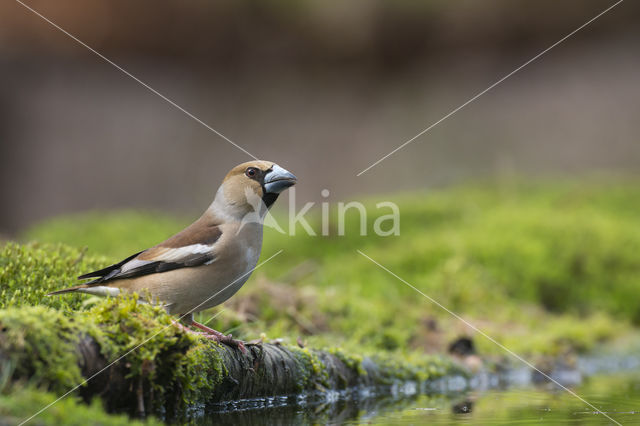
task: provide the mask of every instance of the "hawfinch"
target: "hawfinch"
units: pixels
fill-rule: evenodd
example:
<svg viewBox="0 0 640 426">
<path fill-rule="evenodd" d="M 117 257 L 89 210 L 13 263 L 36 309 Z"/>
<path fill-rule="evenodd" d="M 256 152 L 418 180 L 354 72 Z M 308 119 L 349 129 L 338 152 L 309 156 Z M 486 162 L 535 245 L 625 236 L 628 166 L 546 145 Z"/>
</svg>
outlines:
<svg viewBox="0 0 640 426">
<path fill-rule="evenodd" d="M 236 293 L 247 280 L 257 263 L 261 250 L 263 234 L 262 219 L 282 191 L 296 183 L 296 176 L 272 162 L 264 161 L 252 161 L 235 166 L 226 176 L 212 203 L 200 218 L 180 232 L 161 243 L 142 251 L 106 268 L 82 275 L 79 279 L 93 279 L 83 284 L 51 293 L 79 292 L 104 296 L 116 296 L 122 291 L 151 295 L 153 301 L 162 304 L 170 314 L 177 314 L 185 324 L 192 325 L 202 330 L 211 338 L 243 348 L 241 343 L 193 320 L 193 313 L 219 305 Z"/>
</svg>

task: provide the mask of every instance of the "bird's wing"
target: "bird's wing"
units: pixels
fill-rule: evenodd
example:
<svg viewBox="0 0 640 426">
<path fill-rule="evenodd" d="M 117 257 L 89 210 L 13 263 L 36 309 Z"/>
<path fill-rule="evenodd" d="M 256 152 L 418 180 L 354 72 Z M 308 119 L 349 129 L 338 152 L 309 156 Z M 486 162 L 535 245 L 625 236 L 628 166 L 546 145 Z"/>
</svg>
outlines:
<svg viewBox="0 0 640 426">
<path fill-rule="evenodd" d="M 220 226 L 209 224 L 200 219 L 182 231 L 160 244 L 131 256 L 118 263 L 97 271 L 82 275 L 78 279 L 96 278 L 84 285 L 97 285 L 120 279 L 133 278 L 151 274 L 164 272 L 180 268 L 197 266 L 209 264 L 216 260 L 216 245 L 222 234 Z"/>
</svg>

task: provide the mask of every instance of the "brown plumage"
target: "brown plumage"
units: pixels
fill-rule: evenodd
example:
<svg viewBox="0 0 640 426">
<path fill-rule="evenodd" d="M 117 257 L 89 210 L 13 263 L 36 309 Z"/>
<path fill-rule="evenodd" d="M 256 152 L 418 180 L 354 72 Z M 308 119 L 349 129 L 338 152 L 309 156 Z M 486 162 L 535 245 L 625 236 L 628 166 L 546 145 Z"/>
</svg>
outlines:
<svg viewBox="0 0 640 426">
<path fill-rule="evenodd" d="M 222 303 L 234 294 L 248 279 L 259 258 L 262 242 L 262 222 L 258 220 L 275 201 L 279 193 L 296 183 L 296 177 L 272 162 L 262 161 L 253 161 L 238 165 L 229 172 L 217 192 L 213 202 L 200 218 L 179 233 L 156 245 L 133 255 L 109 267 L 82 275 L 79 279 L 93 279 L 83 284 L 51 293 L 55 294 L 78 292 L 101 295 L 116 295 L 123 291 L 128 292 L 149 293 L 155 302 L 163 305 L 169 313 L 177 314 L 190 323 L 215 336 L 217 340 L 224 339 L 221 334 L 193 321 L 192 314 Z"/>
</svg>

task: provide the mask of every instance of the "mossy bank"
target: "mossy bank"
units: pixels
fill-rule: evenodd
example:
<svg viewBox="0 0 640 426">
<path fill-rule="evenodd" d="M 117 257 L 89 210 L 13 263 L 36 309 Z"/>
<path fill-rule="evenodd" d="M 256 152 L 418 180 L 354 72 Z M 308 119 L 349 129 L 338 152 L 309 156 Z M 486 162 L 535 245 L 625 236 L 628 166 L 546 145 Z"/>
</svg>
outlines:
<svg viewBox="0 0 640 426">
<path fill-rule="evenodd" d="M 425 356 L 418 362 L 398 362 L 384 356 L 374 358 L 348 354 L 338 349 L 320 350 L 259 342 L 247 345 L 247 353 L 183 331 L 174 325 L 171 318 L 161 308 L 153 306 L 135 296 L 111 299 L 83 298 L 60 299 L 43 295 L 57 285 L 58 280 L 70 280 L 80 269 L 100 263 L 102 259 L 93 259 L 80 251 L 61 245 L 34 244 L 22 246 L 10 242 L 4 248 L 0 259 L 5 290 L 0 299 L 0 357 L 3 361 L 0 368 L 0 376 L 5 378 L 2 401 L 9 401 L 16 390 L 27 387 L 23 394 L 34 399 L 33 413 L 21 412 L 25 418 L 39 410 L 38 403 L 48 398 L 30 389 L 35 388 L 58 395 L 73 391 L 72 399 L 78 397 L 90 402 L 98 396 L 107 410 L 137 416 L 155 415 L 170 420 L 185 416 L 191 408 L 214 402 L 279 395 L 289 395 L 360 386 L 390 385 L 401 380 L 423 381 L 462 371 L 443 358 Z M 26 297 L 15 297 L 18 287 Z M 44 271 L 24 274 L 27 270 Z M 16 412 L 4 412 L 14 417 Z"/>
</svg>

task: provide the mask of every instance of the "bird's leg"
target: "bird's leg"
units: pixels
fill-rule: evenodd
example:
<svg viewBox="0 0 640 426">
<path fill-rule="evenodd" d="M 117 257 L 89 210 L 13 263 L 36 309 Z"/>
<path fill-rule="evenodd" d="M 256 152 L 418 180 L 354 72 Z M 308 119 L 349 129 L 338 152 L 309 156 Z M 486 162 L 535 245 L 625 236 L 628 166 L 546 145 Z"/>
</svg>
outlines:
<svg viewBox="0 0 640 426">
<path fill-rule="evenodd" d="M 221 339 L 227 337 L 222 333 L 218 331 L 208 327 L 202 324 L 195 321 L 192 321 L 191 325 L 204 331 L 205 333 L 202 334 L 207 334 L 216 337 L 217 339 Z"/>
<path fill-rule="evenodd" d="M 193 314 L 181 316 L 180 322 L 176 321 L 173 321 L 178 328 L 186 332 L 199 335 L 230 346 L 239 348 L 244 353 L 246 353 L 246 349 L 242 341 L 233 339 L 231 334 L 227 335 L 206 326 L 197 322 L 193 318 Z M 192 330 L 187 327 L 189 325 L 200 329 L 204 332 L 197 332 Z"/>
<path fill-rule="evenodd" d="M 191 321 L 191 325 L 204 331 L 205 333 L 205 337 L 211 338 L 211 339 L 221 343 L 224 343 L 230 346 L 236 347 L 240 349 L 242 353 L 246 353 L 246 349 L 243 341 L 239 340 L 233 339 L 231 334 L 227 335 L 208 327 L 195 321 Z"/>
</svg>

